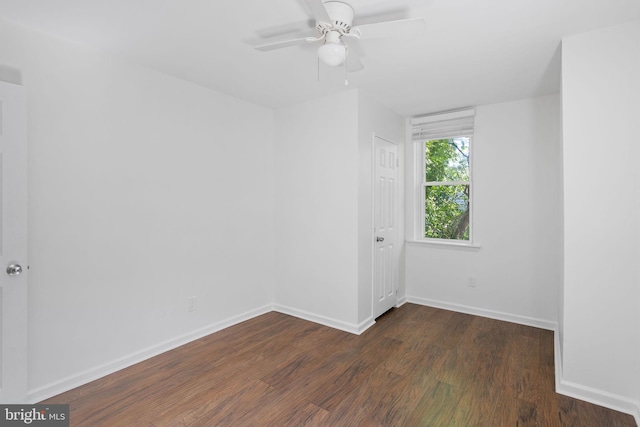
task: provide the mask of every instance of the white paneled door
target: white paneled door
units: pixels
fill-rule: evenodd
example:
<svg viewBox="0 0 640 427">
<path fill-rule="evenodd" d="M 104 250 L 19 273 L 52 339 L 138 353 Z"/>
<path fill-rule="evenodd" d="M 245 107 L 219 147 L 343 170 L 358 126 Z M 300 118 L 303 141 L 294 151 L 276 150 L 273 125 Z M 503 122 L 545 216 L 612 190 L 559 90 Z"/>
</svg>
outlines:
<svg viewBox="0 0 640 427">
<path fill-rule="evenodd" d="M 0 81 L 0 311 L 0 403 L 26 403 L 27 385 L 27 184 L 26 169 L 27 165 L 26 128 L 26 99 L 23 87 Z"/>
<path fill-rule="evenodd" d="M 376 136 L 374 142 L 375 155 L 374 176 L 374 238 L 375 242 L 374 251 L 374 298 L 373 305 L 374 317 L 378 317 L 396 304 L 398 298 L 396 294 L 398 279 L 397 256 L 396 251 L 398 246 L 397 223 L 398 218 L 397 203 L 398 167 L 399 163 L 397 146 Z"/>
</svg>

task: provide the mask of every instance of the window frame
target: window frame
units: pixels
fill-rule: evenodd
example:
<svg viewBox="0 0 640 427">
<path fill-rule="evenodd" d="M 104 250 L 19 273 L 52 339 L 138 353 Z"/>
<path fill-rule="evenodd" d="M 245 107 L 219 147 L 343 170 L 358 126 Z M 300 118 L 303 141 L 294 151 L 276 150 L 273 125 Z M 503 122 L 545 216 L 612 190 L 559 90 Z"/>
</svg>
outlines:
<svg viewBox="0 0 640 427">
<path fill-rule="evenodd" d="M 473 181 L 473 136 L 469 134 L 457 134 L 454 136 L 445 136 L 431 139 L 427 139 L 415 144 L 417 149 L 416 158 L 419 162 L 416 172 L 420 178 L 417 187 L 418 194 L 416 200 L 419 200 L 418 209 L 418 222 L 420 226 L 417 230 L 416 240 L 420 241 L 444 244 L 473 245 L 473 223 L 474 201 L 473 193 L 474 188 Z M 468 200 L 469 210 L 469 239 L 449 239 L 425 237 L 426 214 L 425 210 L 426 202 L 426 188 L 438 186 L 455 186 L 458 185 L 469 185 L 469 196 Z M 428 141 L 439 139 L 454 139 L 456 138 L 468 138 L 469 142 L 469 179 L 466 181 L 426 181 L 426 145 Z"/>
<path fill-rule="evenodd" d="M 464 129 L 447 131 L 432 137 L 416 138 L 416 125 L 422 123 L 423 119 L 432 117 L 437 120 L 440 116 L 444 122 L 447 116 L 453 116 L 457 117 L 461 115 L 475 116 L 475 110 L 471 109 L 414 118 L 407 120 L 408 140 L 413 146 L 413 150 L 406 150 L 415 158 L 407 164 L 413 164 L 413 171 L 408 171 L 413 182 L 413 190 L 409 201 L 413 204 L 408 211 L 413 218 L 408 220 L 408 224 L 412 224 L 412 230 L 408 230 L 407 240 L 411 243 L 415 243 L 450 246 L 466 248 L 480 248 L 475 238 L 476 231 L 474 225 L 475 202 L 474 165 L 475 142 L 473 125 Z M 425 237 L 426 204 L 425 195 L 427 186 L 435 185 L 469 185 L 469 240 L 433 238 Z M 469 138 L 469 181 L 445 181 L 430 183 L 426 182 L 426 143 L 431 140 L 460 138 L 461 137 Z"/>
</svg>

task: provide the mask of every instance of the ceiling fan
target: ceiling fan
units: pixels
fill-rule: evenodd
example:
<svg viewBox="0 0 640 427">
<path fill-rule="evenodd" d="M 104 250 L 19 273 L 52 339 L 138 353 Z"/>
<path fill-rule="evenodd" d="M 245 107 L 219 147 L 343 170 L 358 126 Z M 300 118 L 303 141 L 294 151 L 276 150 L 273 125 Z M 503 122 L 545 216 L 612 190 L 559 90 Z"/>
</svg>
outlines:
<svg viewBox="0 0 640 427">
<path fill-rule="evenodd" d="M 347 0 L 338 1 L 304 0 L 310 9 L 315 20 L 315 32 L 307 36 L 262 45 L 255 47 L 259 51 L 267 51 L 302 44 L 322 43 L 317 51 L 318 58 L 328 65 L 334 67 L 345 63 L 349 71 L 358 71 L 364 67 L 357 57 L 350 55 L 346 40 L 362 40 L 395 36 L 399 33 L 403 33 L 407 30 L 424 27 L 425 22 L 423 18 L 406 19 L 385 21 L 368 24 L 353 26 L 354 18 L 354 10 Z"/>
</svg>

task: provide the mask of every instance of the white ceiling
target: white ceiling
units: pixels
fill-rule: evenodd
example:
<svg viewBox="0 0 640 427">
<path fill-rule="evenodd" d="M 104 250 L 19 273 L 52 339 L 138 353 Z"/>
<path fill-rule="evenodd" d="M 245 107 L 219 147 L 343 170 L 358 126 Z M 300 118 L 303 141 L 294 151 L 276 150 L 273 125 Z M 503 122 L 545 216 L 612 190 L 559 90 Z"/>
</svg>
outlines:
<svg viewBox="0 0 640 427">
<path fill-rule="evenodd" d="M 418 37 L 361 41 L 363 70 L 349 75 L 349 88 L 358 87 L 402 115 L 415 115 L 461 107 L 513 100 L 558 92 L 560 79 L 560 42 L 563 37 L 640 18 L 640 0 L 350 0 L 356 11 L 355 24 L 376 20 L 370 16 L 381 14 L 379 20 L 424 17 L 427 27 Z M 302 0 L 0 0 L 0 16 L 32 28 L 99 49 L 174 76 L 269 107 L 276 108 L 344 90 L 344 70 L 321 66 L 319 83 L 315 47 L 307 45 L 266 52 L 254 51 L 253 45 L 298 34 L 309 26 L 311 14 Z"/>
</svg>

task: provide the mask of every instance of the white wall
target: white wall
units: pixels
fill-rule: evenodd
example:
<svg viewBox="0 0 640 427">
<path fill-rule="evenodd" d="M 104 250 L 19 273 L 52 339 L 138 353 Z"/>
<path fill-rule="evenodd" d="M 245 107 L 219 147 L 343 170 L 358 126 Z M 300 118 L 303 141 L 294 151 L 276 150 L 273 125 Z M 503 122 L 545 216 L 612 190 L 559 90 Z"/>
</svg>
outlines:
<svg viewBox="0 0 640 427">
<path fill-rule="evenodd" d="M 398 145 L 398 158 L 404 161 L 404 146 L 405 130 L 404 119 L 360 91 L 358 107 L 359 153 L 359 165 L 358 242 L 359 253 L 358 262 L 359 275 L 358 296 L 358 322 L 362 324 L 373 318 L 372 306 L 373 302 L 373 251 L 374 243 L 372 231 L 373 227 L 373 143 L 374 135 Z M 404 297 L 404 244 L 403 246 L 404 226 L 402 219 L 398 226 L 398 234 L 399 242 L 397 254 L 396 253 L 399 273 L 398 281 L 400 297 Z M 399 167 L 399 176 L 397 192 L 401 196 L 397 202 L 400 210 L 404 211 L 404 185 L 403 178 L 404 164 Z M 404 218 L 400 213 L 399 218 Z"/>
<path fill-rule="evenodd" d="M 406 250 L 406 293 L 409 301 L 432 305 L 553 329 L 557 321 L 558 291 L 562 277 L 561 265 L 562 217 L 561 151 L 559 124 L 560 108 L 558 94 L 545 97 L 477 107 L 473 143 L 473 166 L 474 190 L 473 225 L 474 243 L 481 245 L 479 249 L 460 248 L 409 243 Z M 407 186 L 407 197 L 413 199 L 413 182 L 408 175 Z M 476 276 L 477 284 L 475 288 L 466 286 L 468 274 Z M 407 165 L 413 164 L 413 149 L 407 148 Z M 408 206 L 407 225 L 412 222 Z"/>
<path fill-rule="evenodd" d="M 29 146 L 29 245 L 30 281 L 29 285 L 30 401 L 35 401 L 70 388 L 197 337 L 273 308 L 331 325 L 357 333 L 372 323 L 371 308 L 371 162 L 373 133 L 399 143 L 403 139 L 403 120 L 356 90 L 274 112 L 0 20 L 0 78 L 25 85 L 28 94 Z M 198 297 L 198 311 L 188 312 L 187 298 Z"/>
<path fill-rule="evenodd" d="M 563 41 L 563 115 L 565 220 L 564 225 L 564 305 L 561 391 L 634 413 L 640 423 L 640 254 L 640 171 L 638 164 L 640 149 L 640 20 L 627 24 L 567 38 Z"/>
<path fill-rule="evenodd" d="M 275 151 L 276 225 L 276 282 L 275 303 L 278 310 L 356 333 L 361 332 L 373 323 L 372 308 L 373 231 L 372 210 L 372 172 L 373 138 L 374 134 L 400 144 L 404 141 L 404 120 L 360 91 L 353 90 L 277 110 L 276 115 Z"/>
<path fill-rule="evenodd" d="M 276 273 L 275 302 L 279 310 L 336 327 L 352 331 L 357 330 L 358 230 L 358 92 L 354 90 L 277 110 L 275 116 L 275 197 Z"/>
<path fill-rule="evenodd" d="M 30 388 L 32 399 L 40 398 L 187 339 L 214 330 L 231 320 L 253 315 L 271 304 L 273 283 L 273 111 L 133 65 L 0 21 L 0 68 L 3 76 L 21 80 L 28 94 L 29 204 L 29 302 Z M 187 297 L 198 297 L 197 312 L 187 313 Z"/>
</svg>

